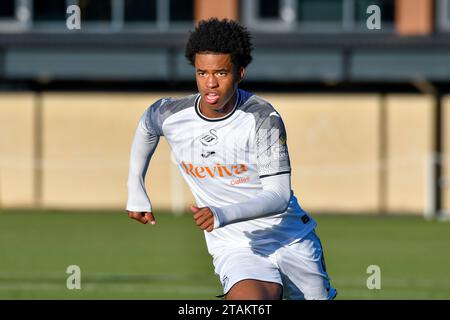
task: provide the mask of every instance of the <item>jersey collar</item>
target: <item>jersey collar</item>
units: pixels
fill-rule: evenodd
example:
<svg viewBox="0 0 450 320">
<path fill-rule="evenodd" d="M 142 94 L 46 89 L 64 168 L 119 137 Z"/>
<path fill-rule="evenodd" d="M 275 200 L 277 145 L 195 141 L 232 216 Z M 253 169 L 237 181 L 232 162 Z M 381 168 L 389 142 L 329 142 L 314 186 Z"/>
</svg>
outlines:
<svg viewBox="0 0 450 320">
<path fill-rule="evenodd" d="M 201 96 L 199 93 L 195 101 L 195 110 L 198 116 L 202 119 L 206 121 L 214 122 L 221 121 L 227 119 L 233 115 L 236 110 L 238 105 L 239 105 L 241 97 L 240 91 L 241 90 L 237 89 L 237 96 L 235 104 L 231 112 L 224 116 L 225 117 L 215 118 L 210 118 L 205 116 L 201 114 L 200 109 L 200 104 Z"/>
</svg>

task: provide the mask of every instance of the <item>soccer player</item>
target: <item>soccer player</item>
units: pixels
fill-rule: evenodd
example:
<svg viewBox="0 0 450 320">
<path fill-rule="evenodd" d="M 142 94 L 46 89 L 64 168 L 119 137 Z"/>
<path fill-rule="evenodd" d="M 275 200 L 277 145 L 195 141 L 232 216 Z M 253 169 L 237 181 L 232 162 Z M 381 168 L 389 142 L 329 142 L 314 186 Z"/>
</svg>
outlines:
<svg viewBox="0 0 450 320">
<path fill-rule="evenodd" d="M 215 270 L 221 281 L 225 299 L 333 299 L 337 292 L 331 285 L 325 266 L 322 246 L 315 230 L 317 223 L 300 207 L 292 190 L 290 181 L 291 171 L 284 124 L 280 116 L 270 103 L 251 93 L 238 89 L 238 84 L 243 80 L 246 68 L 252 59 L 251 52 L 253 48 L 250 34 L 242 25 L 230 20 L 219 20 L 214 18 L 199 23 L 188 39 L 185 52 L 187 58 L 194 67 L 198 93 L 181 98 L 162 98 L 149 107 L 141 118 L 132 143 L 128 181 L 128 200 L 126 209 L 130 217 L 142 223 L 156 224 L 150 200 L 146 192 L 144 181 L 150 159 L 156 149 L 160 136 L 164 136 L 168 142 L 181 173 L 188 184 L 196 200 L 196 205 L 191 207 L 196 224 L 204 232 L 208 250 L 212 257 Z"/>
</svg>

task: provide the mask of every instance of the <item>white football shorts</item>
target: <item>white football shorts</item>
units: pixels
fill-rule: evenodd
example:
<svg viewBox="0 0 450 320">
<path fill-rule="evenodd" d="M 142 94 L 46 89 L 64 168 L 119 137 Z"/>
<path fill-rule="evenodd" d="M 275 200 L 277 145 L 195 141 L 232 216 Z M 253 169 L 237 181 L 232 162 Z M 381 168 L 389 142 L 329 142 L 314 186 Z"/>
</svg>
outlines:
<svg viewBox="0 0 450 320">
<path fill-rule="evenodd" d="M 213 261 L 215 272 L 219 277 L 222 284 L 224 295 L 238 282 L 247 279 L 251 279 L 279 283 L 283 288 L 283 299 L 290 300 L 333 300 L 338 292 L 332 287 L 326 270 L 322 247 L 319 238 L 313 230 L 304 238 L 286 246 L 268 246 L 264 248 L 238 247 L 222 247 L 213 253 Z"/>
</svg>

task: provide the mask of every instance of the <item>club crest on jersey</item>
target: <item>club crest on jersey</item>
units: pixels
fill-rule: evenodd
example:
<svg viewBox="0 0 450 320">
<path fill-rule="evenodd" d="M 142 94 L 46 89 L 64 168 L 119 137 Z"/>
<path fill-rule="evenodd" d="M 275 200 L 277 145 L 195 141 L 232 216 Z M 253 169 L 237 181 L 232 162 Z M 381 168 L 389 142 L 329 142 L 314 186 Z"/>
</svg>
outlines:
<svg viewBox="0 0 450 320">
<path fill-rule="evenodd" d="M 217 144 L 218 140 L 217 131 L 214 129 L 212 129 L 208 131 L 210 132 L 204 134 L 200 136 L 200 141 L 203 146 L 213 146 Z"/>
</svg>

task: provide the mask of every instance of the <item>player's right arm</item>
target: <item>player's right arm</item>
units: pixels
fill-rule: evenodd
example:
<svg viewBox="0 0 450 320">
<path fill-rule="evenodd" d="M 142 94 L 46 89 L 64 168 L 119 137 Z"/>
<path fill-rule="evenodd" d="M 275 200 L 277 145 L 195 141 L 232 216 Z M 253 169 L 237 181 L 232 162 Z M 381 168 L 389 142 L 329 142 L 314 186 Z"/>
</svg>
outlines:
<svg viewBox="0 0 450 320">
<path fill-rule="evenodd" d="M 135 133 L 131 149 L 127 184 L 128 192 L 128 198 L 126 207 L 129 217 L 138 221 L 144 224 L 148 223 L 155 224 L 156 222 L 152 212 L 152 206 L 145 187 L 145 176 L 152 156 L 158 144 L 161 135 L 161 130 L 156 119 L 158 115 L 158 108 L 161 104 L 161 99 L 145 111 L 141 118 Z"/>
<path fill-rule="evenodd" d="M 265 117 L 261 119 L 255 131 L 256 141 L 257 164 L 262 188 L 260 192 L 253 197 L 241 202 L 221 207 L 215 207 L 211 206 L 203 208 L 190 208 L 194 213 L 194 218 L 201 229 L 209 231 L 212 230 L 211 223 L 211 215 L 213 215 L 213 228 L 216 229 L 231 223 L 264 217 L 281 213 L 287 210 L 290 202 L 291 194 L 291 181 L 290 175 L 291 171 L 287 143 L 286 129 L 280 115 L 273 109 L 267 109 Z"/>
</svg>

